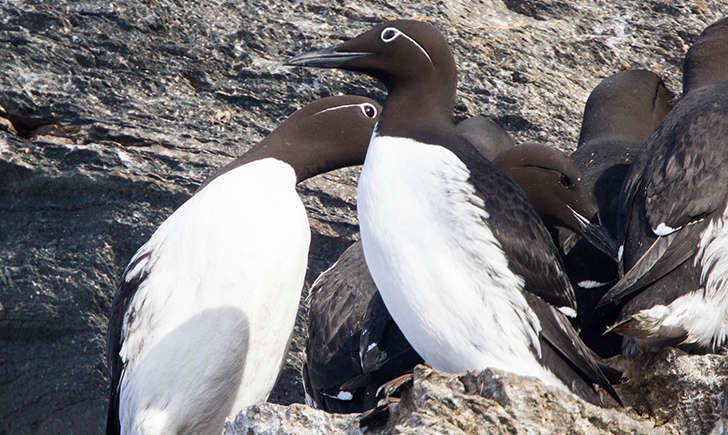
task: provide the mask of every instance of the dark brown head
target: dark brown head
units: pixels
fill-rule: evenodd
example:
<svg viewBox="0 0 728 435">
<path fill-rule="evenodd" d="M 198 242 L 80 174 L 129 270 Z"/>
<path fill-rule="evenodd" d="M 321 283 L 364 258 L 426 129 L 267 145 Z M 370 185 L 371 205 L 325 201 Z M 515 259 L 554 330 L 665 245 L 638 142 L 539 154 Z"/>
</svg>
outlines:
<svg viewBox="0 0 728 435">
<path fill-rule="evenodd" d="M 411 20 L 395 20 L 379 24 L 368 31 L 350 40 L 333 47 L 303 54 L 290 59 L 288 65 L 336 68 L 364 73 L 380 80 L 388 89 L 387 109 L 415 118 L 438 116 L 450 122 L 455 99 L 456 77 L 455 63 L 446 40 L 435 27 L 427 23 Z M 400 108 L 399 100 L 403 102 Z"/>
<path fill-rule="evenodd" d="M 590 94 L 585 106 L 582 125 L 577 150 L 571 155 L 571 159 L 584 173 L 583 185 L 594 194 L 601 210 L 601 223 L 609 228 L 616 230 L 616 209 L 614 205 L 631 163 L 636 157 L 644 151 L 646 141 L 672 108 L 674 96 L 665 86 L 659 76 L 647 70 L 630 70 L 614 74 L 601 81 Z"/>
<path fill-rule="evenodd" d="M 381 106 L 371 99 L 358 96 L 334 96 L 321 99 L 298 110 L 277 127 L 274 131 L 242 156 L 220 169 L 203 184 L 202 188 L 215 178 L 235 168 L 256 160 L 267 158 L 275 158 L 290 164 L 294 169 L 298 182 L 319 174 L 338 168 L 362 164 L 366 154 L 372 131 L 381 113 Z"/>
<path fill-rule="evenodd" d="M 536 144 L 525 144 L 503 152 L 494 160 L 494 164 L 516 182 L 526 194 L 529 200 L 546 225 L 563 227 L 571 230 L 583 237 L 596 247 L 616 259 L 616 242 L 601 225 L 592 223 L 591 219 L 598 221 L 598 209 L 596 201 L 589 189 L 584 186 L 582 174 L 566 154 L 552 147 Z"/>
<path fill-rule="evenodd" d="M 700 87 L 718 83 L 728 81 L 728 18 L 723 18 L 706 28 L 686 54 L 683 64 L 683 94 Z"/>
<path fill-rule="evenodd" d="M 591 93 L 586 103 L 578 146 L 597 140 L 622 141 L 637 144 L 643 144 L 671 109 L 674 96 L 665 86 L 659 76 L 647 70 L 630 70 L 617 73 L 603 80 Z"/>
</svg>

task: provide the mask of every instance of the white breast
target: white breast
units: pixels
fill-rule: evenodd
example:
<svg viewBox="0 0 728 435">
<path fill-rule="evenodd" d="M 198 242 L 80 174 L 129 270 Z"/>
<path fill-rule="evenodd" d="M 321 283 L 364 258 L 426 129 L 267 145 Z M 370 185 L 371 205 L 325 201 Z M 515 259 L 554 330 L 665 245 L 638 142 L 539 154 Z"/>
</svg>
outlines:
<svg viewBox="0 0 728 435">
<path fill-rule="evenodd" d="M 126 275 L 127 280 L 140 273 L 149 273 L 134 297 L 124 318 L 120 356 L 126 364 L 121 383 L 120 414 L 122 429 L 134 433 L 219 433 L 227 413 L 267 398 L 277 377 L 294 323 L 306 268 L 310 234 L 305 210 L 295 190 L 295 176 L 291 166 L 274 159 L 265 159 L 247 164 L 220 176 L 176 210 L 158 229 L 131 261 L 140 260 Z"/>
<path fill-rule="evenodd" d="M 529 348 L 540 350 L 538 336 L 541 324 L 521 293 L 524 281 L 508 269 L 508 262 L 498 242 L 483 221 L 488 219 L 488 213 L 468 181 L 469 173 L 464 164 L 451 152 L 442 147 L 424 144 L 404 138 L 373 137 L 358 186 L 358 210 L 363 247 L 367 264 L 388 309 L 408 340 L 427 363 L 437 369 L 455 373 L 491 367 L 540 378 L 563 389 L 563 384 L 537 362 Z"/>
</svg>

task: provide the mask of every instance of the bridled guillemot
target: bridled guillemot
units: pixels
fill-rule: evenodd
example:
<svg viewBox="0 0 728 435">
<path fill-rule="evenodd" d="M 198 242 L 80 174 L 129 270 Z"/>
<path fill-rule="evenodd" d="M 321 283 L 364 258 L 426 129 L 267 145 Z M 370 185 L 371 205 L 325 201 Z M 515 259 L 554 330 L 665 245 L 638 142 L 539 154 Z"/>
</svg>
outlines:
<svg viewBox="0 0 728 435">
<path fill-rule="evenodd" d="M 389 91 L 381 118 L 373 134 L 358 186 L 358 212 L 365 259 L 386 306 L 411 345 L 435 369 L 456 373 L 490 367 L 535 377 L 556 388 L 567 389 L 596 404 L 600 401 L 592 383 L 598 383 L 618 398 L 595 359 L 560 311 L 575 312 L 574 295 L 550 235 L 520 188 L 457 134 L 451 118 L 455 95 L 456 70 L 447 42 L 433 26 L 418 21 L 399 20 L 380 24 L 360 36 L 331 48 L 301 55 L 289 60 L 290 65 L 334 67 L 367 73 L 383 82 Z"/>
<path fill-rule="evenodd" d="M 601 299 L 599 307 L 620 309 L 617 320 L 609 329 L 618 333 L 635 338 L 639 344 L 655 347 L 670 345 L 697 352 L 714 352 L 726 344 L 728 328 L 728 174 L 725 169 L 728 164 L 728 71 L 724 68 L 728 63 L 728 20 L 724 19 L 707 28 L 687 53 L 684 63 L 684 94 L 646 143 L 646 152 L 639 156 L 632 166 L 621 193 L 617 235 L 620 242 L 625 275 Z"/>
<path fill-rule="evenodd" d="M 356 241 L 342 253 L 333 265 L 319 275 L 313 284 L 308 295 L 309 314 L 305 358 L 302 374 L 307 403 L 311 406 L 331 412 L 344 413 L 360 412 L 373 408 L 377 401 L 377 391 L 382 384 L 411 371 L 415 365 L 424 361 L 411 347 L 389 314 L 366 267 L 360 241 Z M 510 135 L 492 120 L 482 115 L 461 121 L 457 126 L 458 133 L 472 143 L 482 155 L 491 160 L 501 152 L 513 147 L 514 142 Z"/>
<path fill-rule="evenodd" d="M 303 375 L 309 405 L 331 412 L 345 413 L 358 412 L 373 408 L 377 403 L 377 392 L 382 384 L 410 372 L 415 365 L 424 362 L 406 340 L 388 312 L 366 267 L 360 242 L 354 242 L 339 258 L 336 263 L 318 277 L 309 294 L 309 331 Z M 503 164 L 500 168 L 523 187 L 526 194 L 541 216 L 551 220 L 561 216 L 576 231 L 582 232 L 582 221 L 573 217 L 570 206 L 591 217 L 597 208 L 596 203 L 587 190 L 579 186 L 583 177 L 566 154 L 550 147 L 532 144 L 513 148 L 503 152 L 496 161 Z M 504 143 L 498 137 L 508 134 L 485 123 L 488 128 L 473 132 L 480 143 Z M 482 149 L 481 155 L 494 148 L 506 149 L 506 145 Z M 462 123 L 457 126 L 461 132 Z"/>
<path fill-rule="evenodd" d="M 307 214 L 295 188 L 296 183 L 328 170 L 361 163 L 381 107 L 364 97 L 341 96 L 325 98 L 297 111 L 251 150 L 216 172 L 203 187 L 166 219 L 132 258 L 123 275 L 112 305 L 107 341 L 111 386 L 107 433 L 220 433 L 227 414 L 267 398 L 278 376 L 292 331 L 305 275 L 310 238 Z"/>
</svg>

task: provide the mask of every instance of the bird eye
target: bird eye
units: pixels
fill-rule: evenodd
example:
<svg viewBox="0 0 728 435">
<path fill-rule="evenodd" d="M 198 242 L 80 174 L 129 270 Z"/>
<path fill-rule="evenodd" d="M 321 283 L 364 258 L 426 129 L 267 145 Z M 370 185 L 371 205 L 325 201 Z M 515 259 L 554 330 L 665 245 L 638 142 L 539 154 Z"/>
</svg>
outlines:
<svg viewBox="0 0 728 435">
<path fill-rule="evenodd" d="M 380 37 L 383 42 L 388 43 L 392 41 L 398 37 L 400 33 L 396 28 L 391 27 L 387 27 L 381 32 Z"/>
<path fill-rule="evenodd" d="M 560 178 L 560 182 L 562 185 L 563 186 L 567 188 L 570 188 L 572 184 L 571 179 L 565 174 L 561 174 Z"/>
<path fill-rule="evenodd" d="M 368 103 L 365 103 L 360 106 L 363 113 L 366 117 L 371 118 L 375 118 L 377 114 L 377 112 L 376 108 L 372 105 Z"/>
</svg>

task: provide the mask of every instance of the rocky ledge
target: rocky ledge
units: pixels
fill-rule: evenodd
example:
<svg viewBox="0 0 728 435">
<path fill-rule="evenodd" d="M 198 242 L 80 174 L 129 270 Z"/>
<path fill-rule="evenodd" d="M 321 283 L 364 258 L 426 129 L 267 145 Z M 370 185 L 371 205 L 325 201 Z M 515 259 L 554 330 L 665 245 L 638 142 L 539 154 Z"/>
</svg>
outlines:
<svg viewBox="0 0 728 435">
<path fill-rule="evenodd" d="M 687 433 L 726 433 L 728 415 L 725 408 L 728 403 L 728 360 L 722 355 L 690 356 L 676 350 L 667 350 L 659 353 L 642 355 L 639 359 L 617 357 L 612 363 L 624 370 L 625 381 L 617 389 L 624 402 L 624 407 L 603 408 L 587 403 L 573 395 L 547 387 L 534 379 L 492 370 L 458 376 L 441 373 L 425 366 L 416 367 L 411 385 L 406 388 L 398 400 L 383 399 L 376 411 L 359 415 L 328 414 L 300 404 L 284 406 L 269 403 L 251 406 L 226 422 L 225 435 L 288 433 L 401 433 L 591 433 L 629 434 L 638 433 L 668 434 Z"/>
</svg>

